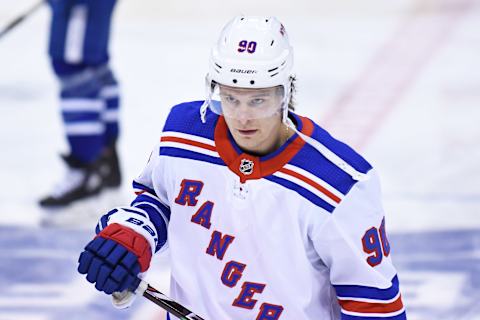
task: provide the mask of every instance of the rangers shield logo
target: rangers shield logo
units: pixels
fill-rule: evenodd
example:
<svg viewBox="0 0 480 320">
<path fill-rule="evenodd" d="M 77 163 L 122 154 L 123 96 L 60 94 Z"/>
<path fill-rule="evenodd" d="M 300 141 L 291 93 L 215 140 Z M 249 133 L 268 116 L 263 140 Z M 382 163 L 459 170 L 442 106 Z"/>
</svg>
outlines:
<svg viewBox="0 0 480 320">
<path fill-rule="evenodd" d="M 251 160 L 246 159 L 242 159 L 240 165 L 239 170 L 245 175 L 249 175 L 253 173 L 254 162 Z"/>
</svg>

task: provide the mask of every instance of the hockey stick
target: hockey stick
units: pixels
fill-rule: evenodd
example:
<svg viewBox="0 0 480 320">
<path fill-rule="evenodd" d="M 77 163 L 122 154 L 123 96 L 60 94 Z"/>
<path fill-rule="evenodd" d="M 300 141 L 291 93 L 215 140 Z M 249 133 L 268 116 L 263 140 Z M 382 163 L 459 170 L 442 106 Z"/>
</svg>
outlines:
<svg viewBox="0 0 480 320">
<path fill-rule="evenodd" d="M 0 31 L 0 38 L 1 38 L 6 34 L 8 33 L 28 17 L 30 16 L 42 6 L 44 2 L 45 1 L 41 0 L 35 4 L 25 12 L 10 22 L 4 27 Z"/>
<path fill-rule="evenodd" d="M 133 292 L 127 291 L 121 292 L 117 292 L 112 295 L 113 299 L 113 304 L 118 308 L 124 308 L 129 306 L 132 302 L 134 295 L 142 295 L 146 298 L 159 306 L 171 314 L 177 317 L 181 320 L 204 320 L 203 318 L 195 314 L 180 304 L 154 288 L 148 284 L 144 281 L 140 281 L 140 283 L 134 294 Z"/>
<path fill-rule="evenodd" d="M 192 312 L 185 307 L 174 301 L 170 298 L 165 295 L 149 285 L 147 285 L 147 288 L 143 294 L 144 297 L 158 305 L 164 309 L 171 314 L 177 317 L 182 320 L 205 320 Z"/>
</svg>

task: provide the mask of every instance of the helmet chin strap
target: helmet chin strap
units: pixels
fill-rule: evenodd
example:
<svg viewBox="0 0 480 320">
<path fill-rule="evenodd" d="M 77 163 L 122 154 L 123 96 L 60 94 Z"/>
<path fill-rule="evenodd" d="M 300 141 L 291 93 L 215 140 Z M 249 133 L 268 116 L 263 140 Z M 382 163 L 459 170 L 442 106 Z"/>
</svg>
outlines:
<svg viewBox="0 0 480 320">
<path fill-rule="evenodd" d="M 206 114 L 208 107 L 208 100 L 205 100 L 200 108 L 200 117 L 203 124 L 207 123 L 206 122 Z"/>
<path fill-rule="evenodd" d="M 203 124 L 206 123 L 206 117 L 207 109 L 208 109 L 211 98 L 211 92 L 210 87 L 212 83 L 208 73 L 207 74 L 205 77 L 205 78 L 206 98 L 202 105 L 200 109 L 200 117 Z"/>
</svg>

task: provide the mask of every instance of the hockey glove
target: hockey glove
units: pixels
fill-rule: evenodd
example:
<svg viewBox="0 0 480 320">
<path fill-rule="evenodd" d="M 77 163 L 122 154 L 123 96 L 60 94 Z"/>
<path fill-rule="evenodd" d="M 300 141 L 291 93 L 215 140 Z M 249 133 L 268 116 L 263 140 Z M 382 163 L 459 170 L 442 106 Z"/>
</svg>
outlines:
<svg viewBox="0 0 480 320">
<path fill-rule="evenodd" d="M 146 271 L 149 267 L 152 255 L 149 243 L 143 236 L 127 227 L 115 223 L 109 225 L 98 234 L 96 238 L 89 243 L 81 254 L 78 261 L 79 262 L 78 271 L 82 274 L 87 274 L 86 278 L 89 282 L 94 283 L 97 290 L 110 294 L 128 289 L 133 291 L 138 287 L 139 283 L 138 274 Z"/>
</svg>

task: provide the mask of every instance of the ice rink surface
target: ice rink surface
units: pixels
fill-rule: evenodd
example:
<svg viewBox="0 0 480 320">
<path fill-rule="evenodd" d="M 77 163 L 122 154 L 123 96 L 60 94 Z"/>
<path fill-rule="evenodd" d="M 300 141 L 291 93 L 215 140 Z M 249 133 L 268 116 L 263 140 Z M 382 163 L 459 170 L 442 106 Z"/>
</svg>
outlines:
<svg viewBox="0 0 480 320">
<path fill-rule="evenodd" d="M 145 0 L 119 2 L 114 22 L 112 48 L 112 62 L 122 86 L 122 137 L 119 145 L 125 181 L 120 191 L 108 193 L 60 212 L 42 212 L 35 203 L 61 177 L 63 169 L 58 154 L 67 151 L 57 103 L 58 86 L 51 72 L 46 54 L 49 10 L 45 7 L 0 41 L 0 266 L 0 320 L 113 319 L 163 319 L 162 310 L 143 299 L 138 299 L 134 307 L 126 311 L 114 311 L 107 296 L 99 294 L 76 271 L 76 260 L 84 245 L 92 237 L 96 218 L 111 207 L 128 203 L 131 198 L 129 183 L 140 171 L 158 137 L 170 106 L 185 101 L 203 99 L 209 50 L 223 24 L 235 14 L 275 14 L 285 25 L 294 48 L 298 81 L 297 112 L 315 119 L 337 137 L 353 145 L 378 169 L 382 180 L 387 226 L 409 320 L 480 320 L 480 0 L 475 0 L 309 1 L 243 1 L 232 5 L 218 0 L 165 2 Z M 147 279 L 161 290 L 168 291 L 168 257 L 158 257 Z M 30 0 L 0 0 L 0 27 L 32 4 Z"/>
</svg>

